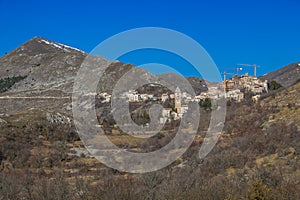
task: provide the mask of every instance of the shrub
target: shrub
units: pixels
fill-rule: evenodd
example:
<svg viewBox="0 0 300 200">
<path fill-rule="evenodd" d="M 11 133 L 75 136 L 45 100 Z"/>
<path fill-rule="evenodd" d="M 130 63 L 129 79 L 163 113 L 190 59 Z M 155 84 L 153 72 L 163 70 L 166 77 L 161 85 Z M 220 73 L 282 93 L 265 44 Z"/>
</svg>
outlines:
<svg viewBox="0 0 300 200">
<path fill-rule="evenodd" d="M 276 90 L 282 87 L 283 86 L 279 83 L 273 80 L 273 81 L 270 82 L 269 87 L 270 90 Z"/>
<path fill-rule="evenodd" d="M 208 98 L 207 97 L 204 101 L 200 101 L 199 105 L 201 105 L 199 106 L 207 110 L 211 110 L 212 104 L 210 99 Z"/>
<path fill-rule="evenodd" d="M 263 200 L 270 199 L 270 197 L 271 189 L 258 180 L 257 180 L 253 182 L 253 183 L 247 191 L 247 199 L 252 200 Z"/>
<path fill-rule="evenodd" d="M 16 83 L 26 78 L 26 76 L 14 76 L 12 77 L 7 77 L 3 79 L 0 79 L 0 93 L 4 92 L 8 90 L 10 88 Z"/>
</svg>

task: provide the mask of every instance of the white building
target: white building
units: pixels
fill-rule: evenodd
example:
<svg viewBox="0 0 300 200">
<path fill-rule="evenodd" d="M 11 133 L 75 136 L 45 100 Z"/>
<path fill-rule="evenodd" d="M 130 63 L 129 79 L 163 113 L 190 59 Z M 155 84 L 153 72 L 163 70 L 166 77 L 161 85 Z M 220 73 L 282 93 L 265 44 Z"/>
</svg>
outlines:
<svg viewBox="0 0 300 200">
<path fill-rule="evenodd" d="M 98 96 L 104 100 L 100 101 L 103 103 L 109 103 L 111 100 L 111 95 L 105 92 L 104 93 L 100 93 Z"/>
<path fill-rule="evenodd" d="M 127 97 L 128 97 L 129 102 L 139 102 L 141 100 L 141 96 L 138 94 L 136 94 L 128 93 Z"/>
<path fill-rule="evenodd" d="M 171 116 L 172 109 L 170 108 L 163 108 L 162 111 L 162 117 L 165 117 L 170 118 Z"/>
<path fill-rule="evenodd" d="M 164 93 L 161 95 L 161 99 L 163 103 L 164 102 L 167 100 L 168 100 L 169 96 L 168 98 L 168 94 Z"/>
<path fill-rule="evenodd" d="M 244 98 L 244 93 L 243 93 L 238 89 L 234 90 L 232 90 L 227 92 L 226 94 L 226 98 L 232 100 L 239 102 L 243 100 Z"/>
<path fill-rule="evenodd" d="M 141 100 L 145 101 L 149 99 L 149 98 L 148 94 L 140 94 Z"/>
</svg>

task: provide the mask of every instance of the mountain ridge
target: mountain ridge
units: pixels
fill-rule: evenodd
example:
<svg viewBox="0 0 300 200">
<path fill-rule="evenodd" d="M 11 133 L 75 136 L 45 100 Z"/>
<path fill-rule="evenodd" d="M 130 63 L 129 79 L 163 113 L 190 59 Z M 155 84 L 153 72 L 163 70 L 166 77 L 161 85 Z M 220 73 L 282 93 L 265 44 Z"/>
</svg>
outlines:
<svg viewBox="0 0 300 200">
<path fill-rule="evenodd" d="M 285 87 L 287 87 L 291 86 L 297 82 L 300 78 L 300 62 L 296 62 L 288 65 L 275 71 L 271 72 L 260 77 L 263 80 L 273 81 L 273 80 L 279 83 Z"/>
<path fill-rule="evenodd" d="M 40 37 L 36 36 L 18 47 L 12 51 L 0 58 L 0 63 L 1 69 L 0 74 L 0 78 L 19 76 L 23 76 L 27 78 L 15 84 L 8 92 L 19 92 L 29 90 L 42 90 L 52 88 L 58 88 L 62 90 L 66 93 L 72 93 L 70 86 L 81 64 L 87 56 L 87 53 L 75 48 Z M 107 76 L 111 75 L 112 79 L 120 78 L 118 71 L 123 74 L 135 65 L 123 63 L 119 61 L 112 61 L 107 72 Z M 202 78 L 194 77 L 188 77 L 187 80 L 189 80 L 197 93 L 208 90 L 205 82 Z M 105 77 L 108 84 L 104 83 L 109 89 L 112 86 L 110 77 Z M 196 86 L 194 82 L 202 83 Z M 64 84 L 70 85 L 64 88 Z M 128 68 L 126 70 L 120 68 Z"/>
<path fill-rule="evenodd" d="M 34 37 L 9 53 L 0 58 L 0 64 L 1 68 L 0 73 L 0 78 L 12 77 L 16 77 L 20 76 L 25 78 L 16 83 L 4 93 L 0 93 L 0 97 L 9 95 L 12 97 L 28 96 L 27 97 L 47 96 L 52 97 L 67 97 L 71 98 L 73 90 L 74 79 L 82 63 L 87 58 L 88 54 L 78 49 L 43 38 L 39 37 Z M 105 74 L 99 81 L 98 87 L 99 91 L 111 93 L 117 81 L 127 72 L 136 67 L 131 64 L 127 64 L 117 61 L 108 62 L 108 65 Z M 207 91 L 209 86 L 216 85 L 198 77 L 187 77 L 187 79 L 195 91 L 198 96 L 202 92 Z M 280 73 L 274 72 L 262 77 L 263 79 L 272 80 L 282 80 L 275 77 L 286 77 L 285 73 L 289 74 L 295 69 L 299 71 L 295 63 L 292 67 L 287 66 L 280 71 Z M 24 106 L 28 108 L 35 107 L 34 103 L 27 105 L 18 100 L 12 102 L 17 105 L 14 111 L 16 111 Z M 66 103 L 66 99 L 62 99 L 62 104 L 58 102 L 58 106 L 67 105 L 63 107 L 70 107 L 71 102 Z M 288 87 L 297 77 L 298 73 L 294 73 L 293 79 L 289 79 L 288 84 L 282 84 Z M 47 107 L 47 103 L 42 103 L 40 106 Z M 7 108 L 3 105 L 2 110 L 6 112 Z M 101 59 L 106 59 L 104 58 L 98 57 Z"/>
</svg>

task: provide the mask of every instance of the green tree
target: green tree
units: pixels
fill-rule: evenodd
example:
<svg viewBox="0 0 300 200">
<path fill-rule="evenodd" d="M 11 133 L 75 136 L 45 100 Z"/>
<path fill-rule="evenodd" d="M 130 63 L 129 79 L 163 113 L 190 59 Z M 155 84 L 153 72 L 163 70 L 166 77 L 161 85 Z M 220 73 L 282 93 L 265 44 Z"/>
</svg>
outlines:
<svg viewBox="0 0 300 200">
<path fill-rule="evenodd" d="M 282 87 L 282 85 L 274 80 L 270 82 L 269 87 L 270 90 L 276 90 Z"/>
<path fill-rule="evenodd" d="M 211 100 L 208 98 L 207 97 L 204 101 L 200 101 L 199 105 L 201 105 L 199 106 L 207 110 L 211 110 L 212 106 Z"/>
<path fill-rule="evenodd" d="M 12 77 L 8 77 L 1 79 L 0 80 L 0 93 L 7 91 L 10 88 L 16 83 L 26 78 L 26 76 L 14 76 Z"/>
</svg>

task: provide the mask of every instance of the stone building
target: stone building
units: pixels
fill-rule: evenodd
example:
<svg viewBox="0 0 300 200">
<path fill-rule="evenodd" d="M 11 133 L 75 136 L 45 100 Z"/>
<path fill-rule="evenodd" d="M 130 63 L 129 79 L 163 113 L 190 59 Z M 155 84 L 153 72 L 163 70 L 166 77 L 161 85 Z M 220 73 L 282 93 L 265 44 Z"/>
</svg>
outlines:
<svg viewBox="0 0 300 200">
<path fill-rule="evenodd" d="M 169 96 L 168 98 L 168 94 L 164 93 L 161 95 L 161 101 L 164 102 L 167 100 L 168 100 Z"/>
<path fill-rule="evenodd" d="M 181 91 L 178 86 L 175 90 L 175 94 L 174 92 L 175 98 L 175 109 L 177 113 L 181 113 L 181 100 L 182 96 Z"/>
</svg>

